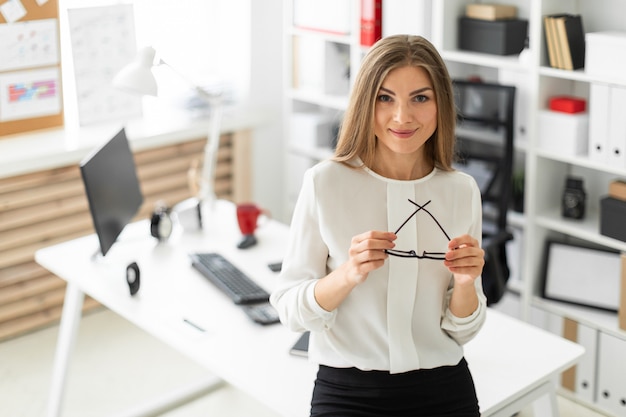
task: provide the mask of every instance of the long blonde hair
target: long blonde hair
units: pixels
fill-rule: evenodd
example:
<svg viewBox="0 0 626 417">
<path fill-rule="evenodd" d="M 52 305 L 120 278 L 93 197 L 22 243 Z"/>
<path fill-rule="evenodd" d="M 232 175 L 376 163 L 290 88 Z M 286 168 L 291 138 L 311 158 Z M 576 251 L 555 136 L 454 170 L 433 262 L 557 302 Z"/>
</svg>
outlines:
<svg viewBox="0 0 626 417">
<path fill-rule="evenodd" d="M 358 156 L 366 166 L 371 167 L 374 159 L 376 140 L 374 129 L 374 114 L 377 95 L 386 76 L 394 69 L 407 66 L 420 67 L 427 71 L 433 86 L 437 107 L 437 127 L 431 138 L 425 144 L 425 154 L 435 166 L 443 170 L 451 170 L 455 152 L 455 134 L 456 112 L 451 80 L 445 64 L 435 47 L 423 37 L 410 35 L 394 35 L 379 40 L 371 49 L 365 57 L 356 78 L 342 123 L 335 153 L 334 160 L 346 163 L 353 161 Z"/>
</svg>

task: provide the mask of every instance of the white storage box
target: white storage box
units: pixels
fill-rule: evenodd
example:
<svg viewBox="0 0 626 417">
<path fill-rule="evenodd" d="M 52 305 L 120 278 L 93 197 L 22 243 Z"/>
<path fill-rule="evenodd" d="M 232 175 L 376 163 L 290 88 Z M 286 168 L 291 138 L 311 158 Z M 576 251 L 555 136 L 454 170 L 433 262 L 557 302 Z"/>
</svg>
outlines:
<svg viewBox="0 0 626 417">
<path fill-rule="evenodd" d="M 626 80 L 626 32 L 607 31 L 605 32 L 592 32 L 585 35 L 586 44 L 585 49 L 585 72 L 591 75 L 597 76 L 610 77 Z"/>
<path fill-rule="evenodd" d="M 323 115 L 319 113 L 312 113 L 297 112 L 292 114 L 291 119 L 291 123 L 290 142 L 292 147 L 302 149 L 309 150 L 324 147 L 331 148 L 333 143 L 333 121 L 331 117 Z"/>
<path fill-rule="evenodd" d="M 312 93 L 341 96 L 347 96 L 350 89 L 349 75 L 350 61 L 350 53 L 348 45 L 323 40 L 319 37 L 293 36 L 293 88 L 302 91 L 307 91 Z"/>
<path fill-rule="evenodd" d="M 541 110 L 539 116 L 539 148 L 562 155 L 575 156 L 582 156 L 587 154 L 588 148 L 589 117 L 587 113 L 572 114 L 561 112 L 557 112 L 546 110 Z"/>
</svg>

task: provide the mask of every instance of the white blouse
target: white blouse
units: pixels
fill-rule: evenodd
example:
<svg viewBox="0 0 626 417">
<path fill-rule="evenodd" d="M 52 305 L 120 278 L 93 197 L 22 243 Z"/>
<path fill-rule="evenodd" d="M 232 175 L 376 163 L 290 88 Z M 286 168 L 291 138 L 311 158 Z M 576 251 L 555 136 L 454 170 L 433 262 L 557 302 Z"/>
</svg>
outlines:
<svg viewBox="0 0 626 417">
<path fill-rule="evenodd" d="M 410 217 L 397 234 L 395 250 L 413 251 L 420 255 L 424 252 L 446 252 L 448 239 L 468 234 L 481 241 L 482 216 L 480 192 L 473 177 L 461 172 L 447 172 L 435 169 L 427 176 L 417 180 L 403 181 L 385 178 L 366 168 L 353 169 L 335 161 L 324 161 L 307 171 L 292 219 L 289 243 L 276 289 L 269 300 L 279 313 L 282 323 L 295 331 L 311 330 L 309 357 L 311 361 L 333 367 L 354 367 L 364 370 L 387 370 L 393 373 L 457 364 L 463 356 L 462 345 L 477 334 L 485 319 L 486 303 L 480 277 L 474 281 L 480 305 L 473 314 L 464 318 L 455 317 L 448 308 L 453 284 L 452 274 L 444 267 L 442 260 L 389 256 L 383 267 L 369 273 L 367 280 L 356 287 L 337 309 L 329 312 L 321 308 L 314 298 L 314 286 L 317 281 L 347 261 L 352 236 L 371 230 L 395 231 Z M 424 208 L 414 213 L 418 208 L 410 200 Z M 441 230 L 433 218 L 437 220 L 446 233 Z"/>
</svg>

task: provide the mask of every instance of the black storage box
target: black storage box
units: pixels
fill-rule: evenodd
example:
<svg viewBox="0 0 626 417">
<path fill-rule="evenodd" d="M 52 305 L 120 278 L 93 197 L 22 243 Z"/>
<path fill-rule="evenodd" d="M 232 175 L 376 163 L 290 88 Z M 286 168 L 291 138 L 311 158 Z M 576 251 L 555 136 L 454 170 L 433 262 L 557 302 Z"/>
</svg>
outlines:
<svg viewBox="0 0 626 417">
<path fill-rule="evenodd" d="M 528 20 L 511 19 L 490 21 L 465 17 L 459 18 L 458 37 L 458 49 L 500 55 L 507 55 L 518 54 L 524 49 L 528 28 Z"/>
<path fill-rule="evenodd" d="M 600 215 L 600 234 L 626 242 L 626 201 L 624 201 L 610 197 L 606 197 L 600 200 L 600 206 L 601 210 Z"/>
</svg>

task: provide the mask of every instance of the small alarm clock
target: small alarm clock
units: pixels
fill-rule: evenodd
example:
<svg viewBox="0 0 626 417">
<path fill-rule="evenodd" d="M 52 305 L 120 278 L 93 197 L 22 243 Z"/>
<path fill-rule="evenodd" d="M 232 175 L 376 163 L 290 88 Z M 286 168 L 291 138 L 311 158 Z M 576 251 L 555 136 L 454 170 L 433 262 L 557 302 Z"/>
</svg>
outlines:
<svg viewBox="0 0 626 417">
<path fill-rule="evenodd" d="M 172 233 L 173 229 L 174 223 L 171 212 L 168 207 L 162 204 L 157 204 L 151 216 L 151 221 L 150 228 L 151 236 L 155 237 L 160 241 L 164 241 L 168 239 Z"/>
</svg>

